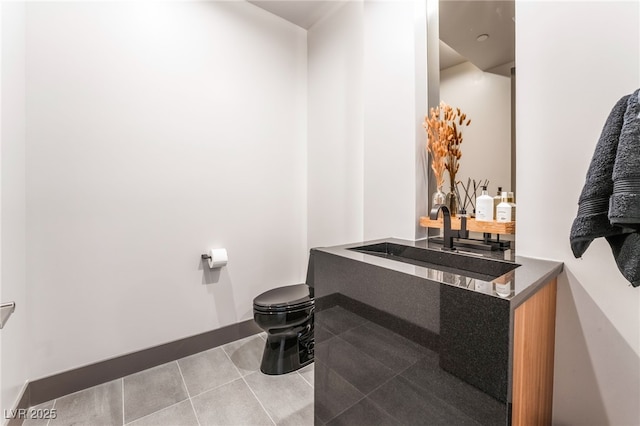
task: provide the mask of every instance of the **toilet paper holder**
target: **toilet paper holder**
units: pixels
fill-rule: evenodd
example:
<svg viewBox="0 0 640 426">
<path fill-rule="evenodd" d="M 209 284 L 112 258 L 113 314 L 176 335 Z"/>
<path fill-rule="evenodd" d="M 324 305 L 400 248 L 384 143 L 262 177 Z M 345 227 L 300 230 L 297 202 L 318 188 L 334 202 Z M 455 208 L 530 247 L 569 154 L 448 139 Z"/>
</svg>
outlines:
<svg viewBox="0 0 640 426">
<path fill-rule="evenodd" d="M 226 265 L 228 261 L 227 251 L 223 248 L 219 249 L 212 249 L 207 253 L 201 255 L 201 260 L 207 260 L 210 269 L 220 268 Z"/>
</svg>

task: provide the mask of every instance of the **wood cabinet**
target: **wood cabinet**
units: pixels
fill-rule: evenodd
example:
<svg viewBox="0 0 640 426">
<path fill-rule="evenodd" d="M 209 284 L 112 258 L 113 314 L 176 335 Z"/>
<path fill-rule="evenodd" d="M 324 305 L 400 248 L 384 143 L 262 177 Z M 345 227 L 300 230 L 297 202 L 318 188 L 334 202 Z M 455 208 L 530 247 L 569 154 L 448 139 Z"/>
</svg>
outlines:
<svg viewBox="0 0 640 426">
<path fill-rule="evenodd" d="M 555 328 L 557 279 L 553 279 L 541 289 L 514 310 L 513 343 L 512 425 L 517 426 L 551 425 L 552 416 Z"/>
</svg>

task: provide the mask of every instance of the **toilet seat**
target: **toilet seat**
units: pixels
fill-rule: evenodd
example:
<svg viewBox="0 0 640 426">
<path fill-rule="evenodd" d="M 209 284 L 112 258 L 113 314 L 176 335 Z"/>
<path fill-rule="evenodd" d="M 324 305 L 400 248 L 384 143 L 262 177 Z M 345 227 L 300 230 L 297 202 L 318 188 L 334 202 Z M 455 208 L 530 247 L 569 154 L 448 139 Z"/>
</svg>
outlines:
<svg viewBox="0 0 640 426">
<path fill-rule="evenodd" d="M 304 284 L 295 285 L 280 287 L 269 290 L 256 297 L 253 302 L 254 307 L 254 311 L 262 313 L 270 313 L 289 312 L 307 309 L 315 304 L 313 297 L 310 293 L 310 289 L 308 285 Z"/>
</svg>

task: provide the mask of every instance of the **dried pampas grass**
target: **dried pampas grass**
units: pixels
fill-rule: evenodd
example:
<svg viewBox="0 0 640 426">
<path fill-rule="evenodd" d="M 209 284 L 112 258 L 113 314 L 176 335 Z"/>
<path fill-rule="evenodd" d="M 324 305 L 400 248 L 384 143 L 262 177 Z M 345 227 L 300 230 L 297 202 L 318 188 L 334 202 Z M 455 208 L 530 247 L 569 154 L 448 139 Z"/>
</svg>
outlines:
<svg viewBox="0 0 640 426">
<path fill-rule="evenodd" d="M 463 140 L 462 132 L 459 127 L 470 125 L 471 121 L 459 108 L 454 109 L 443 101 L 438 107 L 431 108 L 428 115 L 426 115 L 423 125 L 427 133 L 427 143 L 426 148 L 432 157 L 431 167 L 435 175 L 437 187 L 441 187 L 444 183 L 444 170 L 448 170 L 452 192 L 455 187 L 455 178 L 460 166 L 459 161 L 462 157 L 461 144 Z"/>
</svg>

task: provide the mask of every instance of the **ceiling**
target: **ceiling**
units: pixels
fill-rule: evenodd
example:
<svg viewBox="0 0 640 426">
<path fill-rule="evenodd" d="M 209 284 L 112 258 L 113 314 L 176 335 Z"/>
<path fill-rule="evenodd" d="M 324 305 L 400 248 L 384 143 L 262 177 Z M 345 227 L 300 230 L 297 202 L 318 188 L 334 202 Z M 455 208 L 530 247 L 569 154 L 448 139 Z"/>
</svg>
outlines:
<svg viewBox="0 0 640 426">
<path fill-rule="evenodd" d="M 466 61 L 469 61 L 482 70 L 508 76 L 515 60 L 515 0 L 440 0 L 439 6 L 440 24 L 440 68 L 444 69 Z M 307 30 L 323 17 L 349 0 L 248 0 L 253 4 Z M 490 38 L 481 42 L 477 41 L 477 37 L 482 34 L 487 34 Z"/>
<path fill-rule="evenodd" d="M 328 0 L 248 0 L 249 2 L 265 10 L 299 26 L 307 30 L 315 23 L 334 9 L 344 3 L 344 1 Z"/>
<path fill-rule="evenodd" d="M 515 60 L 515 1 L 467 0 L 463 1 L 455 0 L 440 0 L 439 9 L 439 20 L 440 40 L 451 48 L 456 53 L 484 71 L 491 72 L 508 76 Z M 446 68 L 447 63 L 457 64 L 461 60 L 446 48 L 441 50 L 441 69 Z M 482 34 L 487 34 L 489 38 L 481 42 L 476 39 Z"/>
<path fill-rule="evenodd" d="M 439 61 L 440 71 L 454 66 L 469 61 L 461 55 L 448 45 L 441 40 L 440 40 L 439 44 L 439 48 L 440 62 Z"/>
</svg>

